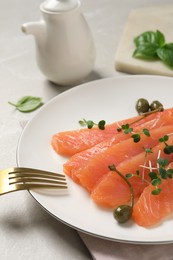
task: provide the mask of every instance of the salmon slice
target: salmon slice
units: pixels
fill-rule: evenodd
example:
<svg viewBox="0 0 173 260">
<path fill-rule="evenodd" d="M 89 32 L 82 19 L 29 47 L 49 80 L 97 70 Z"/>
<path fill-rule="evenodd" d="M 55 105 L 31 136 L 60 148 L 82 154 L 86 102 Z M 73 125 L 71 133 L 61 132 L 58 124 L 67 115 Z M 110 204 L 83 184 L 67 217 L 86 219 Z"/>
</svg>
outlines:
<svg viewBox="0 0 173 260">
<path fill-rule="evenodd" d="M 95 187 L 91 193 L 91 197 L 94 201 L 94 202 L 100 206 L 110 208 L 114 208 L 120 205 L 125 204 L 129 204 L 130 200 L 130 190 L 128 185 L 127 184 L 116 172 L 111 171 L 106 175 L 105 175 Z M 134 190 L 134 195 L 136 200 L 147 185 L 148 186 L 145 182 L 140 179 L 136 177 L 134 177 L 129 180 L 131 183 Z M 124 175 L 126 174 L 125 172 Z"/>
<path fill-rule="evenodd" d="M 135 116 L 137 117 L 130 118 L 114 123 L 107 125 L 106 126 L 105 130 L 101 130 L 96 127 L 95 127 L 91 129 L 86 128 L 84 129 L 75 130 L 60 132 L 52 136 L 51 144 L 53 148 L 57 153 L 61 155 L 70 156 L 87 149 L 90 148 L 106 139 L 118 134 L 117 129 L 118 128 L 124 124 L 129 124 L 141 118 L 141 116 Z M 168 109 L 163 112 L 158 112 L 150 115 L 146 117 L 140 121 L 135 123 L 133 126 L 134 127 L 145 122 L 148 122 L 154 119 L 155 124 L 163 115 L 170 117 L 168 119 L 168 120 L 172 119 L 173 121 L 173 108 L 169 109 Z"/>
<path fill-rule="evenodd" d="M 116 207 L 120 205 L 129 203 L 130 197 L 130 191 L 129 187 L 125 181 L 115 172 L 111 171 L 102 178 L 93 190 L 91 194 L 91 198 L 99 205 L 106 207 L 112 208 Z M 150 181 L 150 177 L 148 176 L 149 170 L 140 166 L 143 165 L 149 166 L 149 160 L 154 168 L 157 164 L 158 153 L 160 150 L 160 158 L 167 158 L 171 163 L 173 160 L 173 154 L 167 155 L 163 153 L 164 143 L 159 143 L 152 149 L 153 153 L 147 154 L 147 161 L 145 161 L 145 151 L 124 162 L 123 162 L 116 167 L 124 175 L 128 174 L 126 173 L 136 174 L 136 170 L 140 170 L 140 176 L 143 176 L 146 180 Z M 136 199 L 140 196 L 146 186 L 148 186 L 148 183 L 144 182 L 142 178 L 141 178 L 135 176 L 129 179 L 128 179 L 132 186 L 134 191 L 134 195 Z M 173 135 L 169 137 L 169 144 L 173 144 Z"/>
<path fill-rule="evenodd" d="M 120 142 L 129 138 L 129 134 L 125 134 L 121 132 L 121 133 L 117 134 L 112 137 L 107 139 L 92 147 L 74 155 L 64 164 L 64 172 L 72 178 L 75 182 L 79 183 L 79 179 L 77 176 L 80 171 L 84 169 L 85 166 L 86 168 L 88 164 L 90 159 L 96 156 L 112 146 Z M 136 132 L 140 131 L 145 128 L 149 129 L 150 130 L 159 127 L 167 125 L 173 124 L 173 110 L 164 110 L 166 111 L 160 113 L 156 113 L 154 118 L 152 120 L 144 122 L 138 125 L 134 126 L 133 127 L 134 131 Z"/>
<path fill-rule="evenodd" d="M 169 179 L 165 180 L 162 180 L 162 184 L 158 186 L 163 190 L 157 195 L 152 195 L 151 192 L 155 188 L 151 185 L 150 185 L 144 189 L 144 190 L 136 204 L 134 205 L 133 214 L 132 216 L 134 221 L 139 225 L 145 227 L 149 227 L 160 223 L 173 212 L 173 179 Z"/>
<path fill-rule="evenodd" d="M 85 165 L 85 166 L 73 173 L 73 179 L 77 178 L 80 184 L 84 187 L 90 192 L 91 192 L 100 179 L 106 174 L 108 173 L 108 166 L 114 163 L 117 167 L 121 163 L 144 151 L 144 148 L 150 148 L 154 146 L 158 143 L 158 139 L 166 134 L 173 132 L 173 125 L 168 125 L 170 126 L 165 126 L 151 130 L 150 133 L 151 136 L 149 137 L 141 133 L 141 139 L 139 143 L 135 143 L 131 137 L 127 139 L 110 146 L 103 149 L 97 154 L 89 159 Z"/>
</svg>

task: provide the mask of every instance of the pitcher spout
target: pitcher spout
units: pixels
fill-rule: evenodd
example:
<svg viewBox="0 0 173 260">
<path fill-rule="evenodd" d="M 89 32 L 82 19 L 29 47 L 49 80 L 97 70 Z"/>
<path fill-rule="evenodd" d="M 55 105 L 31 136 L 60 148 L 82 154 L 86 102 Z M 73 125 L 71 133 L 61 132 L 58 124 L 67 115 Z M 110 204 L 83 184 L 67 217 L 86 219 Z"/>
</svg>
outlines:
<svg viewBox="0 0 173 260">
<path fill-rule="evenodd" d="M 41 32 L 43 32 L 45 26 L 44 21 L 39 21 L 37 22 L 32 22 L 24 23 L 21 28 L 22 32 L 29 35 L 33 35 L 37 37 L 40 33 Z"/>
</svg>

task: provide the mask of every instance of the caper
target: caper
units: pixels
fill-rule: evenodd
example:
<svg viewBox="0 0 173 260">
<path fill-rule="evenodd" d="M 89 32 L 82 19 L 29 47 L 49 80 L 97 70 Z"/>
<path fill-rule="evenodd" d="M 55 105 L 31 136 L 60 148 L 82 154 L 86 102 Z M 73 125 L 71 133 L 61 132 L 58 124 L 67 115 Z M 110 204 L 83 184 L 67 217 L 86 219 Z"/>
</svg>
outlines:
<svg viewBox="0 0 173 260">
<path fill-rule="evenodd" d="M 148 112 L 150 107 L 149 103 L 146 99 L 142 98 L 141 98 L 137 100 L 136 107 L 137 112 L 140 114 Z"/>
<path fill-rule="evenodd" d="M 118 206 L 118 207 L 114 209 L 113 214 L 114 218 L 120 223 L 124 223 L 130 219 L 132 215 L 132 208 L 133 210 L 132 206 L 126 205 L 122 205 Z"/>
<path fill-rule="evenodd" d="M 161 108 L 162 110 L 163 106 L 159 101 L 155 100 L 150 104 L 150 108 L 152 112 L 153 111 L 160 108 Z"/>
</svg>

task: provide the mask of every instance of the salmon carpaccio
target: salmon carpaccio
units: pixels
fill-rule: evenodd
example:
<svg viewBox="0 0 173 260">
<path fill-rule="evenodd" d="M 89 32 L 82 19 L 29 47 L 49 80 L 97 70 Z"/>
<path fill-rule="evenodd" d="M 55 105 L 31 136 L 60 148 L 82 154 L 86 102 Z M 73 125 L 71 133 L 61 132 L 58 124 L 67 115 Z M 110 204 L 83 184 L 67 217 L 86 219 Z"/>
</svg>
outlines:
<svg viewBox="0 0 173 260">
<path fill-rule="evenodd" d="M 118 134 L 117 128 L 118 128 L 125 124 L 130 124 L 135 121 L 139 121 L 137 120 L 141 118 L 141 116 L 135 116 L 137 117 L 130 118 L 114 123 L 107 125 L 106 124 L 105 130 L 101 130 L 96 127 L 89 129 L 88 128 L 76 130 L 66 131 L 60 132 L 52 136 L 51 144 L 53 148 L 57 153 L 61 155 L 70 156 L 87 149 L 90 148 L 106 139 Z M 153 120 L 153 126 L 156 126 L 155 125 L 160 118 L 164 116 L 168 121 L 173 120 L 173 108 L 170 108 L 165 110 L 161 112 L 154 113 L 144 118 L 140 121 L 133 124 L 133 127 L 137 126 L 144 123 L 145 122 L 149 122 Z"/>
<path fill-rule="evenodd" d="M 145 152 L 143 152 L 120 164 L 116 168 L 124 175 L 129 174 L 127 173 L 135 174 L 138 169 L 142 178 L 135 176 L 129 179 L 128 179 L 131 184 L 133 188 L 135 198 L 138 199 L 142 193 L 144 189 L 148 185 L 143 179 L 150 181 L 148 174 L 150 170 L 142 167 L 144 165 L 149 167 L 149 160 L 151 163 L 152 167 L 156 167 L 157 164 L 158 154 L 160 151 L 160 158 L 167 158 L 171 163 L 173 160 L 173 154 L 164 154 L 163 149 L 166 146 L 162 143 L 158 143 L 157 145 L 153 147 L 152 152 L 147 154 L 147 158 Z M 122 204 L 127 204 L 130 199 L 130 191 L 129 187 L 125 181 L 114 171 L 110 171 L 100 180 L 93 190 L 91 194 L 91 198 L 99 205 L 106 207 L 113 208 Z M 173 134 L 169 138 L 169 144 L 173 144 Z"/>
<path fill-rule="evenodd" d="M 86 166 L 87 166 L 88 160 L 92 157 L 94 157 L 103 151 L 104 151 L 113 145 L 120 142 L 121 141 L 129 138 L 129 134 L 119 133 L 112 136 L 114 137 L 108 138 L 104 141 L 94 146 L 89 149 L 87 149 L 71 157 L 71 159 L 64 164 L 64 172 L 69 175 L 72 179 L 78 183 L 79 183 L 79 179 L 77 177 L 77 173 Z M 152 120 L 147 120 L 147 118 L 141 120 L 139 125 L 133 126 L 134 131 L 139 131 L 142 129 L 146 128 L 150 130 L 159 127 L 166 125 L 169 125 L 173 123 L 173 109 L 168 109 L 163 112 L 160 112 L 156 113 L 154 118 L 148 117 Z"/>
<path fill-rule="evenodd" d="M 152 195 L 151 193 L 154 188 L 152 185 L 150 185 L 144 189 L 144 190 L 136 204 L 134 205 L 133 212 L 132 216 L 134 221 L 139 225 L 144 227 L 148 227 L 159 224 L 167 217 L 171 215 L 173 212 L 173 179 L 169 179 L 163 180 L 162 178 L 162 183 L 158 186 L 163 190 L 157 195 Z M 170 166 L 171 170 L 173 167 L 173 163 L 171 163 Z"/>
<path fill-rule="evenodd" d="M 104 175 L 108 173 L 108 166 L 112 164 L 116 164 L 116 168 L 120 163 L 130 159 L 134 156 L 144 151 L 144 148 L 150 148 L 154 146 L 158 143 L 158 139 L 166 134 L 173 132 L 173 123 L 172 125 L 164 126 L 154 129 L 150 130 L 150 137 L 149 137 L 141 133 L 141 139 L 139 143 L 135 143 L 131 137 L 127 139 L 120 142 L 114 141 L 108 142 L 104 145 L 98 145 L 95 147 L 90 149 L 90 151 L 83 152 L 73 156 L 68 162 L 64 164 L 64 172 L 73 178 L 72 179 L 80 184 L 85 187 L 90 193 Z M 121 135 L 126 136 L 126 133 Z"/>
</svg>

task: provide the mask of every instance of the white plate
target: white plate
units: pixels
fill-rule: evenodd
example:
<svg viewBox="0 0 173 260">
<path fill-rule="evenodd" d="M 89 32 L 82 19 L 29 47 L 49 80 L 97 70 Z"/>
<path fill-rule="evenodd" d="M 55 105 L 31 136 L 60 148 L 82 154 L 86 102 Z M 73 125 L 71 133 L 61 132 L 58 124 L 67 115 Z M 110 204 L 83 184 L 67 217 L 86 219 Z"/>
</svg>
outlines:
<svg viewBox="0 0 173 260">
<path fill-rule="evenodd" d="M 67 160 L 57 155 L 52 149 L 50 143 L 52 135 L 60 131 L 80 128 L 78 121 L 83 118 L 90 119 L 97 121 L 103 119 L 108 123 L 125 118 L 136 115 L 135 107 L 135 103 L 138 98 L 147 98 L 150 102 L 156 99 L 163 103 L 166 108 L 173 106 L 172 96 L 173 96 L 173 78 L 154 76 L 125 76 L 95 81 L 75 87 L 57 96 L 41 108 L 34 118 L 29 122 L 24 130 L 19 142 L 17 152 L 17 161 L 19 166 L 32 167 L 62 172 L 62 164 Z M 32 195 L 41 206 L 53 216 L 68 225 L 78 230 L 103 238 L 118 241 L 133 243 L 150 243 L 154 244 L 161 243 L 173 243 L 173 219 L 166 220 L 160 225 L 154 228 L 147 229 L 138 226 L 132 222 L 120 226 L 113 218 L 111 211 L 102 209 L 96 206 L 90 198 L 87 192 L 68 178 L 68 190 L 67 194 L 60 195 L 31 191 Z"/>
</svg>

